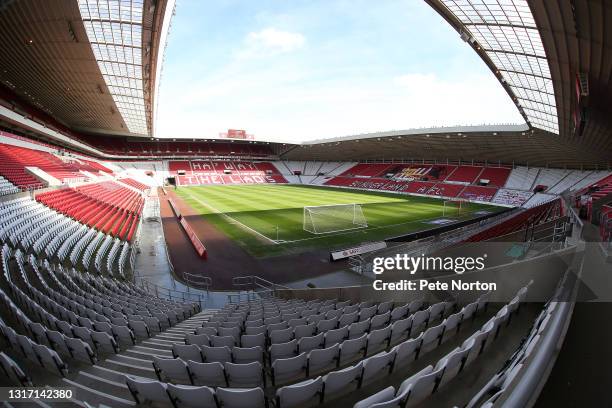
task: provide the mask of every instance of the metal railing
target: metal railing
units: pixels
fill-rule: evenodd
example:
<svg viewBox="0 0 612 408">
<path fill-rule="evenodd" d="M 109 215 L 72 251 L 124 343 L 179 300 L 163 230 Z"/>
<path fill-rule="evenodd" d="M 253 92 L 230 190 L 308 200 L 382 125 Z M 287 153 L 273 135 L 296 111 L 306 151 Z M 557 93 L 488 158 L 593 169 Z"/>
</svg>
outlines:
<svg viewBox="0 0 612 408">
<path fill-rule="evenodd" d="M 205 290 L 207 293 L 212 285 L 212 279 L 206 276 L 198 275 L 186 272 L 183 272 L 182 275 L 183 280 L 187 285 L 197 289 Z"/>
<path fill-rule="evenodd" d="M 183 291 L 180 290 L 167 288 L 153 283 L 143 278 L 140 278 L 139 286 L 147 292 L 160 298 L 171 300 L 187 302 L 197 302 L 202 309 L 206 308 L 208 294 L 204 294 L 195 292 Z"/>
<path fill-rule="evenodd" d="M 248 275 L 246 276 L 241 276 L 232 278 L 232 284 L 239 292 L 235 294 L 228 294 L 228 299 L 230 303 L 234 303 L 241 302 L 243 299 L 249 301 L 254 301 L 261 298 L 270 297 L 275 295 L 276 290 L 283 289 L 290 289 L 289 287 L 275 283 L 254 275 Z"/>
</svg>

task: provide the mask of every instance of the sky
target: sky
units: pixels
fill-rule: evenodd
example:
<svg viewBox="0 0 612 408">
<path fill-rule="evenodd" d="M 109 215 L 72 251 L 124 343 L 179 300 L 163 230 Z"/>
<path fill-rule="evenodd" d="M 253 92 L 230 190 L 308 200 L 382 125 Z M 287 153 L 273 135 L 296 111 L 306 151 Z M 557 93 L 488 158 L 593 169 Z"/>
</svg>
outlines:
<svg viewBox="0 0 612 408">
<path fill-rule="evenodd" d="M 178 0 L 168 39 L 158 98 L 155 136 L 169 138 L 212 138 L 229 129 L 244 129 L 258 140 L 296 142 L 382 131 L 441 126 L 524 123 L 514 104 L 492 73 L 478 56 L 436 12 L 422 0 Z"/>
</svg>

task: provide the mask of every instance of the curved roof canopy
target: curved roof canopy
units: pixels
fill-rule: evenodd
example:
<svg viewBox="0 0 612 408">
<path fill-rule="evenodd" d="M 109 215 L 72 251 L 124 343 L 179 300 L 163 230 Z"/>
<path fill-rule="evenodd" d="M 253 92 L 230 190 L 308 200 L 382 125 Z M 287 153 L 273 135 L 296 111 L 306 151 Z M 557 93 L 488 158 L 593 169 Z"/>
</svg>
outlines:
<svg viewBox="0 0 612 408">
<path fill-rule="evenodd" d="M 553 83 L 543 43 L 532 13 L 526 0 L 438 0 L 463 26 L 462 38 L 469 42 L 479 50 L 482 49 L 496 68 L 496 73 L 501 76 L 501 81 L 509 87 L 515 102 L 530 125 L 557 134 L 559 133 L 559 127 Z"/>
<path fill-rule="evenodd" d="M 87 35 L 97 62 L 105 82 L 126 125 L 131 133 L 142 134 L 148 134 L 148 130 L 143 88 L 142 44 L 144 0 L 79 0 L 79 9 Z"/>
</svg>

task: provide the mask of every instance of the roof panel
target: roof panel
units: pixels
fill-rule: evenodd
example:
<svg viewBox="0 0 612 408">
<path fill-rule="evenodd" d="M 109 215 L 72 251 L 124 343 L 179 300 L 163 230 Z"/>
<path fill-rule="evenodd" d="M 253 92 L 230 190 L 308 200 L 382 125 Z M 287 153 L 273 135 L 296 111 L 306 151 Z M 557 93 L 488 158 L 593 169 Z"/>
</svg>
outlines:
<svg viewBox="0 0 612 408">
<path fill-rule="evenodd" d="M 144 0 L 79 0 L 79 10 L 99 68 L 125 124 L 131 133 L 148 134 L 147 118 L 144 106 L 142 63 L 142 25 Z"/>
<path fill-rule="evenodd" d="M 498 69 L 503 79 L 511 88 L 531 125 L 558 134 L 559 129 L 554 91 L 550 70 L 544 47 L 530 8 L 526 0 L 439 0 L 443 5 L 457 18 Z"/>
</svg>

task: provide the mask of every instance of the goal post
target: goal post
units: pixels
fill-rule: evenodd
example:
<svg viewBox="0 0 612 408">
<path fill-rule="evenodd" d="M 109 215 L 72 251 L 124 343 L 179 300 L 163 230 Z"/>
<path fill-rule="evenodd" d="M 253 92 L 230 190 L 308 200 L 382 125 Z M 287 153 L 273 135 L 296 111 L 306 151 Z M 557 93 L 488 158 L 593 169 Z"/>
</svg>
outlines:
<svg viewBox="0 0 612 408">
<path fill-rule="evenodd" d="M 466 201 L 458 199 L 453 200 L 444 200 L 443 215 L 446 216 L 455 215 L 459 215 L 463 213 L 466 207 Z"/>
<path fill-rule="evenodd" d="M 364 215 L 360 204 L 337 204 L 335 205 L 309 206 L 304 207 L 303 218 L 303 230 L 315 234 L 321 234 L 345 231 L 363 228 L 367 228 L 367 221 Z"/>
</svg>

